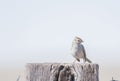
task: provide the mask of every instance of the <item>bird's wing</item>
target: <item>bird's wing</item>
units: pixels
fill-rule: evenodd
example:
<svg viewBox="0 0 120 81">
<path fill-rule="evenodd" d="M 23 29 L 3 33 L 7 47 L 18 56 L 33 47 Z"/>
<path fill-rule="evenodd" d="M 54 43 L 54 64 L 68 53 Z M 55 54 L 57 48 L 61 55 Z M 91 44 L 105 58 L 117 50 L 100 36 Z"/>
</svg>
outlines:
<svg viewBox="0 0 120 81">
<path fill-rule="evenodd" d="M 84 55 L 84 57 L 86 57 L 86 53 L 85 49 L 83 45 L 82 46 L 81 44 Z"/>
</svg>

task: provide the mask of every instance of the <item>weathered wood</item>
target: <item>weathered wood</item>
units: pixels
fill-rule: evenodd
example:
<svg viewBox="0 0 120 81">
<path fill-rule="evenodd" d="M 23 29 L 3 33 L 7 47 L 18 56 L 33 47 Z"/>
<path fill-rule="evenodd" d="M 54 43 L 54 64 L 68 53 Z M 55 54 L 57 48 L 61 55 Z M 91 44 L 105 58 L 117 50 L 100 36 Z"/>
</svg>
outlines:
<svg viewBox="0 0 120 81">
<path fill-rule="evenodd" d="M 72 63 L 68 64 L 70 63 L 61 63 L 63 64 L 59 63 L 28 63 L 26 66 L 26 70 L 27 74 L 26 77 L 26 81 L 99 81 L 99 68 L 98 64 L 87 64 L 89 63 L 84 64 L 74 63 L 74 64 Z"/>
</svg>

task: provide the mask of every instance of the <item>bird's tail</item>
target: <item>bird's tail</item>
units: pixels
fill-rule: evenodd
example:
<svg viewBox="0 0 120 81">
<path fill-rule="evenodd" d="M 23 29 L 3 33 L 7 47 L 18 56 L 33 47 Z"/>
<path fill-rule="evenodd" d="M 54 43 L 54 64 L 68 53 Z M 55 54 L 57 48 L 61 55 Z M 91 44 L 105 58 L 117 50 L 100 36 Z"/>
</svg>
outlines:
<svg viewBox="0 0 120 81">
<path fill-rule="evenodd" d="M 90 63 L 92 63 L 92 61 L 87 58 L 86 57 L 86 61 Z"/>
<path fill-rule="evenodd" d="M 19 81 L 20 77 L 20 75 L 19 75 L 16 81 Z"/>
</svg>

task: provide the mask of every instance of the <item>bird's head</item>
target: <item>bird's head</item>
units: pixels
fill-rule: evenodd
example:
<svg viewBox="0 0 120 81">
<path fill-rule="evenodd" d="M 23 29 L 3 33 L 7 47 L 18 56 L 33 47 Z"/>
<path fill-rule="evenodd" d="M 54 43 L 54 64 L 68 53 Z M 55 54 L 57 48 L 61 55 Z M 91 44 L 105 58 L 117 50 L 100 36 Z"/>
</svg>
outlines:
<svg viewBox="0 0 120 81">
<path fill-rule="evenodd" d="M 74 42 L 78 44 L 82 43 L 84 41 L 82 39 L 76 36 L 74 39 Z"/>
</svg>

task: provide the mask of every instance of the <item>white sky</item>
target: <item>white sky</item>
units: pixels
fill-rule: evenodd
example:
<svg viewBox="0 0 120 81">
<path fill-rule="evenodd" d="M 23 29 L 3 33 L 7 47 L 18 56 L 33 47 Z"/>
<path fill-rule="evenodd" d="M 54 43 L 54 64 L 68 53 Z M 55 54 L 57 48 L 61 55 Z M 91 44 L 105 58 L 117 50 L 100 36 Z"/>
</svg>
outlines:
<svg viewBox="0 0 120 81">
<path fill-rule="evenodd" d="M 94 63 L 98 63 L 102 66 L 111 66 L 113 65 L 118 66 L 120 61 L 120 9 L 119 0 L 100 0 L 94 1 L 86 0 L 88 1 L 78 0 L 25 0 L 1 0 L 0 3 L 0 67 L 5 67 L 24 66 L 25 63 L 32 62 L 73 62 L 73 58 L 70 54 L 70 49 L 72 41 L 74 37 L 74 36 L 78 36 L 82 38 L 84 41 L 84 45 L 86 49 L 87 55 Z"/>
</svg>

